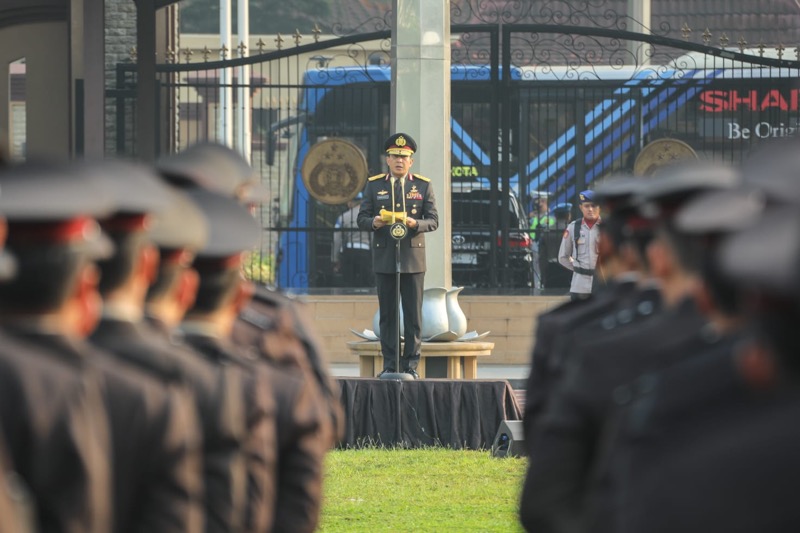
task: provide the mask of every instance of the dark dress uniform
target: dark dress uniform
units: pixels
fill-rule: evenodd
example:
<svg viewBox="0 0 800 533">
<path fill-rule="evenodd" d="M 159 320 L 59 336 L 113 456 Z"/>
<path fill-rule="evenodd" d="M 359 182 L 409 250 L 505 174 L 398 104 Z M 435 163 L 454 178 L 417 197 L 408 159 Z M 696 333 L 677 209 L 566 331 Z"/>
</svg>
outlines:
<svg viewBox="0 0 800 533">
<path fill-rule="evenodd" d="M 605 335 L 588 336 L 574 347 L 574 352 L 570 357 L 570 366 L 533 436 L 532 455 L 521 498 L 520 513 L 523 525 L 528 531 L 568 531 L 582 518 L 587 481 L 596 461 L 603 428 L 619 386 L 628 383 L 644 372 L 674 364 L 699 352 L 701 347 L 719 340 L 718 336 L 708 335 L 705 319 L 698 313 L 692 300 L 686 299 L 674 308 L 641 321 L 634 316 L 622 326 L 610 328 Z"/>
<path fill-rule="evenodd" d="M 26 484 L 35 502 L 37 528 L 42 531 L 81 532 L 107 532 L 111 525 L 111 477 L 108 428 L 97 379 L 85 355 L 74 351 L 53 350 L 29 339 L 27 335 L 8 330 L 0 334 L 0 427 L 5 438 L 5 453 L 13 468 Z"/>
<path fill-rule="evenodd" d="M 369 177 L 364 193 L 357 221 L 360 229 L 372 231 L 372 256 L 379 302 L 381 350 L 384 358 L 384 369 L 391 371 L 416 368 L 420 357 L 421 341 L 421 329 L 420 318 L 426 266 L 425 259 L 425 233 L 438 229 L 438 218 L 433 191 L 428 178 L 411 173 L 392 184 L 389 173 Z M 405 211 L 408 216 L 417 220 L 417 227 L 408 229 L 408 235 L 399 242 L 400 294 L 403 308 L 405 341 L 401 361 L 401 369 L 395 369 L 396 361 L 398 306 L 396 299 L 396 242 L 390 235 L 390 224 L 373 230 L 373 218 L 380 214 L 381 209 L 394 212 Z"/>
<path fill-rule="evenodd" d="M 85 351 L 100 375 L 102 396 L 106 409 L 111 441 L 111 455 L 113 466 L 113 486 L 114 532 L 142 531 L 185 532 L 202 530 L 203 522 L 201 503 L 198 498 L 202 490 L 201 467 L 201 444 L 192 406 L 150 375 L 86 343 L 79 343 L 56 335 L 38 335 L 30 339 L 51 349 L 75 356 Z"/>
<path fill-rule="evenodd" d="M 242 379 L 235 367 L 215 366 L 186 346 L 171 340 L 167 331 L 153 326 L 152 322 L 137 323 L 105 316 L 99 323 L 91 338 L 92 342 L 124 360 L 157 377 L 166 384 L 185 391 L 195 407 L 202 437 L 205 532 L 237 531 L 243 526 L 246 486 L 246 472 L 242 449 L 245 430 L 244 409 L 238 383 Z"/>
<path fill-rule="evenodd" d="M 241 380 L 240 387 L 246 423 L 244 446 L 244 452 L 247 475 L 247 491 L 245 515 L 245 530 L 250 531 L 270 531 L 274 521 L 277 490 L 277 475 L 278 463 L 276 425 L 277 409 L 269 378 L 253 357 L 249 356 L 228 340 L 220 339 L 198 322 L 187 322 L 182 326 L 186 344 L 201 354 L 211 363 L 220 366 L 233 366 L 238 369 Z"/>
<path fill-rule="evenodd" d="M 29 490 L 23 480 L 13 471 L 6 455 L 2 439 L 0 434 L 0 533 L 34 533 L 35 529 L 33 504 Z"/>
<path fill-rule="evenodd" d="M 332 447 L 344 435 L 344 416 L 340 398 L 339 388 L 334 382 L 327 368 L 323 350 L 307 311 L 299 302 L 278 291 L 258 286 L 253 299 L 239 316 L 234 327 L 232 338 L 236 344 L 247 349 L 255 347 L 259 354 L 279 367 L 296 370 L 302 374 L 306 387 L 310 389 L 322 415 L 320 422 L 323 437 L 327 443 L 327 447 Z"/>
<path fill-rule="evenodd" d="M 631 277 L 609 283 L 591 298 L 572 300 L 540 316 L 537 322 L 535 342 L 531 357 L 531 369 L 526 386 L 525 406 L 523 419 L 524 423 L 528 453 L 532 453 L 533 431 L 546 409 L 548 400 L 563 372 L 571 341 L 582 336 L 583 328 L 598 328 L 598 319 L 608 316 L 616 310 L 634 309 L 639 308 L 639 313 L 656 313 L 660 305 L 660 296 L 658 290 L 639 287 L 636 279 Z"/>
<path fill-rule="evenodd" d="M 738 370 L 735 355 L 741 342 L 734 338 L 715 349 L 672 368 L 645 376 L 629 387 L 609 437 L 607 460 L 602 466 L 586 531 L 708 532 L 772 532 L 795 531 L 800 527 L 800 509 L 795 502 L 800 485 L 800 467 L 796 457 L 800 436 L 796 420 L 800 402 L 800 394 L 795 387 L 758 389 L 749 385 Z"/>
<path fill-rule="evenodd" d="M 268 411 L 269 434 L 274 436 L 274 441 L 264 444 L 270 447 L 261 459 L 269 466 L 269 505 L 269 514 L 264 516 L 268 523 L 256 529 L 278 532 L 310 532 L 315 530 L 318 522 L 322 498 L 322 473 L 324 456 L 330 444 L 323 430 L 327 416 L 323 410 L 313 388 L 298 369 L 285 368 L 262 357 L 255 345 L 245 349 L 193 330 L 186 337 L 187 343 L 208 357 L 230 362 L 253 375 L 252 385 L 260 397 L 257 401 L 267 404 L 262 410 Z M 269 398 L 262 398 L 265 393 Z"/>
</svg>

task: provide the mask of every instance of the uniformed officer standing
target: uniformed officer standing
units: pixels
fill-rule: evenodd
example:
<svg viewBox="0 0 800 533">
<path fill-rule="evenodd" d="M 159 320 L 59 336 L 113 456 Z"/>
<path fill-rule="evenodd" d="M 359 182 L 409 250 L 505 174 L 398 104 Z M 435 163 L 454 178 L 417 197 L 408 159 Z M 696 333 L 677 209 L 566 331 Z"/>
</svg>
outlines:
<svg viewBox="0 0 800 533">
<path fill-rule="evenodd" d="M 324 446 L 330 447 L 343 435 L 344 425 L 338 387 L 333 382 L 326 364 L 325 355 L 307 311 L 301 303 L 271 287 L 257 286 L 253 299 L 241 312 L 234 326 L 232 338 L 236 344 L 247 349 L 257 348 L 261 357 L 288 371 L 299 374 L 302 382 L 302 389 L 312 396 L 319 419 Z M 253 206 L 268 200 L 268 194 L 259 181 L 260 177 L 239 153 L 223 145 L 211 143 L 199 143 L 179 153 L 166 156 L 158 162 L 157 168 L 169 181 L 184 187 L 202 187 L 222 194 L 253 210 Z M 302 450 L 305 446 L 289 446 L 291 452 Z M 309 435 L 303 433 L 301 439 L 310 439 Z"/>
<path fill-rule="evenodd" d="M 543 191 L 534 191 L 531 195 L 531 200 L 533 204 L 529 214 L 530 234 L 533 242 L 532 247 L 533 252 L 532 257 L 535 288 L 543 288 L 541 268 L 540 267 L 541 260 L 540 253 L 540 241 L 543 235 L 551 229 L 555 227 L 556 222 L 555 217 L 549 213 L 548 204 L 549 193 Z"/>
<path fill-rule="evenodd" d="M 363 194 L 364 198 L 358 216 L 358 227 L 373 232 L 372 245 L 373 269 L 375 274 L 379 305 L 380 344 L 384 360 L 382 373 L 402 370 L 416 379 L 421 347 L 421 311 L 426 265 L 424 233 L 436 230 L 439 224 L 433 191 L 428 178 L 410 172 L 417 146 L 413 138 L 403 133 L 396 133 L 387 139 L 384 146 L 389 172 L 370 177 Z M 399 312 L 396 291 L 397 253 L 399 253 L 400 283 L 399 291 L 403 309 L 405 343 L 400 361 L 401 369 L 396 368 Z M 382 212 L 402 213 L 397 221 L 405 224 L 409 232 L 399 243 L 399 251 L 389 230 L 395 219 L 382 217 Z"/>
<path fill-rule="evenodd" d="M 597 245 L 598 231 L 596 224 L 600 219 L 600 208 L 594 200 L 594 191 L 586 190 L 579 193 L 579 206 L 583 216 L 570 224 L 564 232 L 558 255 L 559 263 L 566 268 L 573 271 L 570 292 L 571 299 L 586 298 L 590 296 L 594 287 L 593 283 L 598 251 Z"/>
<path fill-rule="evenodd" d="M 537 322 L 535 341 L 531 359 L 531 369 L 526 388 L 524 417 L 526 440 L 529 455 L 533 454 L 533 429 L 545 411 L 547 403 L 566 365 L 565 357 L 569 352 L 569 344 L 582 336 L 583 331 L 596 325 L 597 320 L 613 311 L 641 304 L 651 304 L 654 311 L 659 305 L 659 293 L 647 283 L 641 246 L 652 237 L 651 225 L 638 214 L 634 200 L 643 187 L 642 180 L 631 177 L 620 177 L 600 184 L 597 190 L 597 199 L 606 213 L 601 229 L 600 247 L 604 250 L 601 259 L 605 265 L 609 278 L 591 299 L 580 299 L 569 301 L 539 316 Z"/>
<path fill-rule="evenodd" d="M 520 507 L 523 525 L 530 531 L 571 531 L 585 518 L 587 482 L 591 473 L 596 469 L 604 423 L 612 408 L 615 389 L 648 370 L 668 366 L 691 356 L 698 346 L 705 346 L 709 341 L 704 327 L 707 321 L 698 311 L 692 296 L 696 274 L 682 266 L 670 238 L 670 220 L 676 208 L 698 193 L 706 190 L 734 187 L 739 175 L 730 168 L 710 165 L 671 168 L 650 182 L 640 196 L 642 213 L 658 222 L 655 238 L 648 245 L 647 256 L 651 271 L 660 280 L 664 309 L 661 313 L 646 312 L 638 306 L 618 311 L 599 321 L 596 328 L 584 330 L 566 357 L 569 364 L 552 400 L 533 436 L 533 450 Z"/>
<path fill-rule="evenodd" d="M 97 270 L 91 260 L 109 255 L 112 244 L 102 236 L 93 217 L 108 214 L 112 204 L 98 184 L 59 165 L 28 163 L 0 171 L 0 211 L 8 218 L 9 248 L 17 262 L 16 276 L 0 283 L 0 427 L 4 436 L 8 460 L 31 492 L 37 527 L 40 531 L 103 532 L 111 531 L 112 513 L 109 429 L 100 390 L 101 380 L 82 340 L 94 326 L 98 313 Z"/>
</svg>

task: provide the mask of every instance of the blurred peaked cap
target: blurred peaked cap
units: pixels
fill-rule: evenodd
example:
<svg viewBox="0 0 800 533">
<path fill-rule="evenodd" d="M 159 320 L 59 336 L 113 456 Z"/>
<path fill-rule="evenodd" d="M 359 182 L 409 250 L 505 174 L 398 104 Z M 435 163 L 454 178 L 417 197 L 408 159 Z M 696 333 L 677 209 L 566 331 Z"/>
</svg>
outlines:
<svg viewBox="0 0 800 533">
<path fill-rule="evenodd" d="M 167 185 L 168 206 L 156 215 L 150 233 L 150 239 L 154 244 L 163 249 L 185 249 L 194 251 L 204 248 L 208 240 L 209 229 L 207 220 L 200 207 L 183 191 Z"/>
<path fill-rule="evenodd" d="M 194 188 L 186 191 L 188 195 L 198 206 L 208 221 L 209 234 L 205 246 L 197 251 L 197 258 L 220 258 L 230 256 L 253 249 L 260 239 L 260 226 L 248 210 L 232 199 L 217 193 L 200 188 Z"/>
<path fill-rule="evenodd" d="M 560 213 L 571 212 L 572 208 L 572 204 L 567 202 L 568 203 L 559 203 L 554 206 L 553 207 L 551 211 L 554 213 Z"/>
<path fill-rule="evenodd" d="M 674 227 L 683 233 L 692 234 L 732 233 L 753 226 L 764 211 L 766 204 L 764 194 L 756 190 L 741 188 L 704 192 L 688 200 L 676 213 L 673 220 Z"/>
<path fill-rule="evenodd" d="M 417 150 L 417 143 L 411 136 L 405 133 L 395 133 L 385 140 L 384 147 L 386 154 L 406 155 L 409 156 L 414 154 Z"/>
<path fill-rule="evenodd" d="M 594 193 L 594 198 L 597 202 L 608 206 L 613 209 L 619 206 L 627 206 L 642 192 L 647 183 L 646 179 L 629 175 L 619 175 L 604 181 L 596 186 Z"/>
<path fill-rule="evenodd" d="M 742 174 L 744 182 L 763 191 L 771 202 L 800 204 L 800 140 L 792 138 L 770 143 L 753 153 L 742 165 Z"/>
<path fill-rule="evenodd" d="M 693 162 L 684 164 L 678 163 L 665 167 L 651 178 L 643 189 L 640 197 L 646 201 L 661 202 L 707 190 L 729 189 L 737 185 L 740 181 L 740 175 L 734 168 L 724 165 L 707 162 Z"/>
<path fill-rule="evenodd" d="M 532 191 L 530 194 L 532 200 L 541 199 L 548 199 L 550 195 L 548 192 L 544 191 Z"/>
<path fill-rule="evenodd" d="M 595 202 L 595 192 L 592 190 L 585 190 L 580 192 L 578 196 L 579 200 L 579 203 L 590 202 Z"/>
<path fill-rule="evenodd" d="M 682 204 L 694 195 L 707 191 L 730 189 L 736 187 L 740 182 L 740 175 L 733 167 L 707 162 L 678 163 L 664 167 L 651 178 L 638 196 L 634 201 L 639 205 L 640 213 L 647 218 L 654 219 L 672 215 Z"/>
<path fill-rule="evenodd" d="M 10 222 L 48 222 L 63 221 L 82 216 L 102 218 L 111 214 L 115 208 L 113 195 L 97 176 L 78 171 L 74 165 L 40 161 L 33 161 L 0 169 L 0 212 Z"/>
<path fill-rule="evenodd" d="M 769 293 L 800 298 L 800 221 L 800 212 L 791 207 L 777 207 L 767 211 L 754 226 L 729 236 L 720 244 L 717 258 L 720 270 L 732 280 L 743 285 L 764 290 Z"/>
<path fill-rule="evenodd" d="M 259 175 L 240 153 L 224 145 L 215 143 L 199 143 L 191 146 L 181 152 L 169 155 L 159 160 L 156 166 L 158 171 L 169 181 L 182 186 L 197 186 L 218 192 L 246 204 L 262 203 L 269 200 L 269 191 L 261 185 Z"/>
<path fill-rule="evenodd" d="M 166 185 L 154 170 L 145 165 L 121 160 L 105 159 L 107 160 L 87 160 L 78 163 L 76 168 L 78 172 L 86 174 L 100 181 L 112 196 L 115 214 L 143 214 L 156 213 L 167 207 L 168 202 Z"/>
</svg>

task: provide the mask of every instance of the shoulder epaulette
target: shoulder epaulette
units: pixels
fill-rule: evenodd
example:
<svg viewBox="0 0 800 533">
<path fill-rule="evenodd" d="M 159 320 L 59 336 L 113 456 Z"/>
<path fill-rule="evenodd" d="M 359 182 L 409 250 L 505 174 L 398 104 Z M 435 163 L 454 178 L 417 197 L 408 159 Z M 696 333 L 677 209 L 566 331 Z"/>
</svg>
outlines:
<svg viewBox="0 0 800 533">
<path fill-rule="evenodd" d="M 430 179 L 424 176 L 416 174 L 413 175 L 415 179 L 419 179 L 426 182 L 430 182 Z"/>
<path fill-rule="evenodd" d="M 383 178 L 387 175 L 383 174 L 379 174 L 368 178 L 368 181 L 374 181 Z"/>
</svg>

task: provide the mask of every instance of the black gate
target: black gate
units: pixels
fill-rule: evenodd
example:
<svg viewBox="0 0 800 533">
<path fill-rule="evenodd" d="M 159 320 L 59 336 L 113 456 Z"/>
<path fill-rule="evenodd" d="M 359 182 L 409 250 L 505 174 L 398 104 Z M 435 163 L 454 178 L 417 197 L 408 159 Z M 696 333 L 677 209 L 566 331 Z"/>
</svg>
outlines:
<svg viewBox="0 0 800 533">
<path fill-rule="evenodd" d="M 737 163 L 755 143 L 793 133 L 800 122 L 797 61 L 785 59 L 783 48 L 749 50 L 742 41 L 730 48 L 726 37 L 714 48 L 707 33 L 701 45 L 667 36 L 630 32 L 618 23 L 575 25 L 552 19 L 536 24 L 453 24 L 452 29 L 452 156 L 453 276 L 455 285 L 530 290 L 543 283 L 546 288 L 560 286 L 554 259 L 562 225 L 573 210 L 575 194 L 614 173 L 634 170 L 646 173 L 665 160 L 687 155 Z M 336 223 L 349 205 L 324 203 L 310 193 L 299 172 L 311 146 L 332 137 L 356 144 L 366 156 L 370 175 L 384 170 L 381 142 L 389 133 L 390 32 L 385 30 L 305 44 L 298 34 L 293 46 L 266 53 L 209 62 L 212 52 L 205 50 L 201 62 L 187 52 L 175 51 L 172 62 L 158 66 L 160 145 L 167 151 L 179 150 L 196 141 L 218 139 L 221 126 L 237 126 L 242 114 L 235 112 L 245 98 L 250 102 L 252 162 L 274 197 L 259 211 L 264 238 L 250 265 L 253 279 L 295 290 L 371 287 L 369 279 L 352 280 L 332 266 L 332 245 L 356 230 Z M 116 147 L 120 154 L 136 155 L 131 117 L 135 116 L 135 65 L 118 65 L 117 88 L 109 93 L 117 108 Z M 553 228 L 536 230 L 539 247 L 531 239 L 529 215 L 536 216 L 534 197 L 547 192 Z M 532 264 L 534 248 L 539 248 L 539 269 Z M 229 83 L 219 83 L 223 70 L 229 72 Z"/>
</svg>

